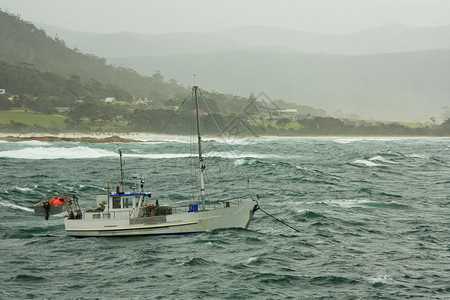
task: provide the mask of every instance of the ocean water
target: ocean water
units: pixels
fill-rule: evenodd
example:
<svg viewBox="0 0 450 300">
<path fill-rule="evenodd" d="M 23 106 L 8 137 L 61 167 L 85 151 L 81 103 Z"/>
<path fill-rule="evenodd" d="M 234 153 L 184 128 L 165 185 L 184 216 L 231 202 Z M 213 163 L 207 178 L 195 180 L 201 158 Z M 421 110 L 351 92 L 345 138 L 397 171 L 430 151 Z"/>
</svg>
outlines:
<svg viewBox="0 0 450 300">
<path fill-rule="evenodd" d="M 231 140 L 226 143 L 207 138 L 204 145 L 208 199 L 223 199 L 250 192 L 261 196 L 260 204 L 264 210 L 299 230 L 295 232 L 260 211 L 256 213 L 248 230 L 232 229 L 177 236 L 106 238 L 72 238 L 65 235 L 62 215 L 51 216 L 48 222 L 33 213 L 32 206 L 52 193 L 76 193 L 83 209 L 95 207 L 95 195 L 105 193 L 106 179 L 116 184 L 119 179 L 117 145 L 64 142 L 0 142 L 1 185 L 0 190 L 0 299 L 308 299 L 450 299 L 450 139 L 407 138 L 375 139 L 354 138 L 280 139 L 260 138 Z M 195 150 L 187 137 L 121 144 L 125 162 L 126 186 L 133 186 L 132 173 L 145 179 L 145 187 L 160 204 L 179 204 L 198 195 L 191 166 L 197 167 L 198 162 L 190 157 Z"/>
</svg>

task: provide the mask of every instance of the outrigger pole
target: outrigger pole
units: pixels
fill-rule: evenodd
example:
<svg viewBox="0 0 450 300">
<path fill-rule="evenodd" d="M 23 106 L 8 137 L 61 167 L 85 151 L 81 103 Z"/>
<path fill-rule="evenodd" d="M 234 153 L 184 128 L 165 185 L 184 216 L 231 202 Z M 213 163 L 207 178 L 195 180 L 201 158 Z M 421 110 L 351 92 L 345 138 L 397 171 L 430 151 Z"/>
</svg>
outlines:
<svg viewBox="0 0 450 300">
<path fill-rule="evenodd" d="M 202 210 L 205 210 L 206 208 L 205 184 L 204 175 L 205 166 L 204 161 L 202 156 L 201 145 L 200 125 L 199 118 L 199 111 L 197 94 L 198 86 L 194 85 L 192 90 L 195 101 L 196 111 L 197 134 L 198 138 L 198 152 L 200 167 L 201 192 L 202 202 Z"/>
</svg>

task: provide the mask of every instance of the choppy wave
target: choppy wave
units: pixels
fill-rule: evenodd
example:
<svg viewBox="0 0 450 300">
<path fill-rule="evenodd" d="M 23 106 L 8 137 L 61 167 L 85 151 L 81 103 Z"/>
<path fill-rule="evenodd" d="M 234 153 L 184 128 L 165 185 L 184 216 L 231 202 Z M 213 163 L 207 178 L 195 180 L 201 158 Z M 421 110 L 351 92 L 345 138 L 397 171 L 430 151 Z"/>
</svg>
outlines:
<svg viewBox="0 0 450 300">
<path fill-rule="evenodd" d="M 446 299 L 449 291 L 446 265 L 441 263 L 448 255 L 446 238 L 449 234 L 448 220 L 448 150 L 449 140 L 427 140 L 373 141 L 338 143 L 335 138 L 323 139 L 275 139 L 268 143 L 262 140 L 249 146 L 237 146 L 238 153 L 235 157 L 223 151 L 226 146 L 212 141 L 205 144 L 204 152 L 209 156 L 205 177 L 208 200 L 234 197 L 250 186 L 252 193 L 261 195 L 259 202 L 263 210 L 301 232 L 296 232 L 260 210 L 256 211 L 248 229 L 215 230 L 200 234 L 157 237 L 75 239 L 65 236 L 63 215 L 51 216 L 48 221 L 34 215 L 32 205 L 40 201 L 45 193 L 70 192 L 78 195 L 82 209 L 95 208 L 95 195 L 106 193 L 102 188 L 108 178 L 114 187 L 120 179 L 115 145 L 57 142 L 50 145 L 0 143 L 0 161 L 2 168 L 0 191 L 0 247 L 3 255 L 0 267 L 0 282 L 7 282 L 0 290 L 0 298 L 10 299 L 33 298 L 84 298 L 129 298 L 131 289 L 135 298 L 208 299 L 296 298 L 315 299 L 343 298 L 368 299 L 375 297 L 390 299 L 407 298 Z M 135 172 L 147 180 L 145 187 L 163 205 L 180 205 L 191 195 L 200 193 L 190 189 L 191 174 L 186 157 L 190 156 L 188 146 L 180 142 L 148 143 L 136 142 L 121 145 L 125 160 L 125 171 Z M 14 155 L 46 157 L 46 161 L 6 158 L 7 150 Z M 107 264 L 99 280 L 99 262 Z M 242 180 L 239 173 L 244 170 L 251 181 Z M 74 159 L 85 156 L 98 157 L 107 159 Z M 128 176 L 125 189 L 129 188 L 133 180 Z M 148 160 L 138 165 L 137 156 Z M 141 278 L 146 278 L 153 284 L 147 285 Z M 62 156 L 72 161 L 59 160 Z"/>
</svg>

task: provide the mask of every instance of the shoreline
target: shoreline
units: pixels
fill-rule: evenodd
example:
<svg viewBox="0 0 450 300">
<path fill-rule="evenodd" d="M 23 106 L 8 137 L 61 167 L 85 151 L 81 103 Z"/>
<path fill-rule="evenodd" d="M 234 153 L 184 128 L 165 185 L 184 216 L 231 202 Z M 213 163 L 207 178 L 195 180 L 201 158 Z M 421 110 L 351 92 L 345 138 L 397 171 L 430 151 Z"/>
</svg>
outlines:
<svg viewBox="0 0 450 300">
<path fill-rule="evenodd" d="M 64 141 L 71 142 L 108 143 L 148 142 L 164 140 L 183 140 L 190 137 L 186 135 L 175 135 L 148 133 L 137 132 L 135 133 L 88 133 L 63 133 L 59 134 L 41 133 L 29 133 L 25 134 L 13 133 L 0 133 L 0 140 L 8 142 L 15 142 L 35 140 L 37 141 L 56 142 L 60 142 Z M 230 136 L 229 139 L 238 139 L 243 140 L 250 139 L 273 140 L 288 140 L 323 139 L 342 139 L 357 140 L 370 139 L 374 140 L 393 139 L 450 139 L 450 137 L 430 136 L 353 136 L 348 136 L 263 136 L 255 137 L 251 136 L 245 137 L 246 136 L 240 137 Z M 217 136 L 202 136 L 205 141 L 210 140 L 221 139 Z"/>
</svg>

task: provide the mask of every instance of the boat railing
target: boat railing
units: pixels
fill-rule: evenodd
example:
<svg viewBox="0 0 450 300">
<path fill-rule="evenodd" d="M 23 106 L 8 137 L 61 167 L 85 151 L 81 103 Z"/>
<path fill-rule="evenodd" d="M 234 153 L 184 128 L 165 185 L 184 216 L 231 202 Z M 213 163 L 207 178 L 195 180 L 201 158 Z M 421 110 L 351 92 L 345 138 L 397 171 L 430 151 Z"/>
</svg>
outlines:
<svg viewBox="0 0 450 300">
<path fill-rule="evenodd" d="M 235 197 L 222 200 L 210 201 L 206 201 L 206 210 L 229 207 L 239 205 L 243 203 L 247 198 L 251 198 L 253 197 L 249 194 L 236 197 Z M 171 206 L 172 210 L 172 213 L 193 212 L 202 210 L 201 209 L 201 203 L 197 203 L 193 204 L 184 205 L 176 206 Z"/>
</svg>

